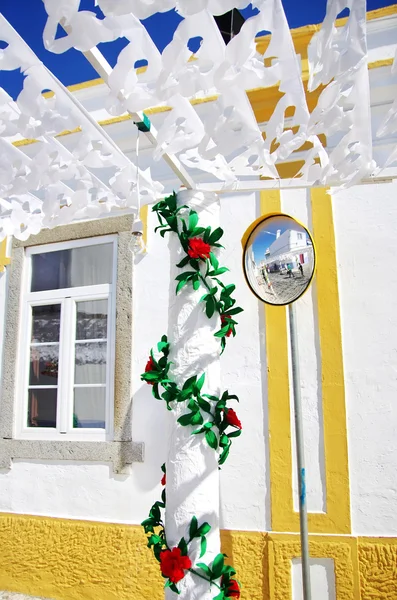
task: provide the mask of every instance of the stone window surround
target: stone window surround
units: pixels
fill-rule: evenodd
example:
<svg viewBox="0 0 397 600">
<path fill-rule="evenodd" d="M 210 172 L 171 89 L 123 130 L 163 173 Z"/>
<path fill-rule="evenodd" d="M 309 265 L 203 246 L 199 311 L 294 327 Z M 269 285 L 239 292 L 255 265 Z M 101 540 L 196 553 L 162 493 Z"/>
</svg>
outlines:
<svg viewBox="0 0 397 600">
<path fill-rule="evenodd" d="M 143 444 L 131 441 L 132 401 L 131 396 L 132 312 L 132 283 L 133 259 L 129 247 L 133 217 L 128 215 L 114 218 L 109 218 L 57 227 L 51 230 L 44 230 L 37 235 L 31 236 L 25 241 L 13 240 L 8 287 L 6 318 L 3 351 L 3 361 L 0 408 L 0 468 L 11 468 L 13 459 L 41 460 L 73 460 L 87 462 L 111 462 L 115 473 L 127 472 L 132 462 L 143 462 Z M 114 387 L 114 432 L 113 441 L 20 440 L 13 437 L 16 399 L 16 385 L 19 331 L 20 323 L 21 291 L 25 252 L 27 247 L 107 235 L 118 234 L 117 253 L 116 314 L 116 333 Z"/>
</svg>

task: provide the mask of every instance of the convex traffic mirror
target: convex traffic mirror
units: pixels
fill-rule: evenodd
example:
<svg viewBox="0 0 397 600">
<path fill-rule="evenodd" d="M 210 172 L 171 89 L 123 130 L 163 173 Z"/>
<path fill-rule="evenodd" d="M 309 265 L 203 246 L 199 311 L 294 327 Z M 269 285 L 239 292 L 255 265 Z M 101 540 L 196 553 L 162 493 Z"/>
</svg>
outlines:
<svg viewBox="0 0 397 600">
<path fill-rule="evenodd" d="M 310 232 L 300 223 L 292 217 L 282 214 L 272 214 L 258 220 L 250 226 L 244 235 L 242 241 L 244 249 L 243 254 L 243 268 L 247 282 L 253 293 L 263 302 L 273 305 L 287 305 L 299 299 L 310 285 L 314 274 L 316 257 L 314 244 Z"/>
</svg>

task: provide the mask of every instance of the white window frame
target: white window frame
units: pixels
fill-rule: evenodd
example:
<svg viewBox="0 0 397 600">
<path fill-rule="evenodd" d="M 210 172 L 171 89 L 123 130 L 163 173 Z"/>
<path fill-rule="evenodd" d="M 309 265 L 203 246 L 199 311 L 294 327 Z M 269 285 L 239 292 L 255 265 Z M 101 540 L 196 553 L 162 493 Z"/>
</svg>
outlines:
<svg viewBox="0 0 397 600">
<path fill-rule="evenodd" d="M 92 238 L 83 238 L 78 240 L 40 245 L 26 248 L 21 299 L 21 322 L 18 351 L 18 371 L 21 375 L 16 386 L 16 407 L 14 435 L 18 439 L 36 440 L 93 441 L 113 441 L 114 409 L 115 350 L 116 311 L 117 257 L 118 235 L 106 235 Z M 106 390 L 106 429 L 80 428 L 73 428 L 73 402 L 76 312 L 75 306 L 78 301 L 108 299 L 107 338 L 100 341 L 107 341 Z M 27 427 L 28 407 L 28 392 L 29 386 L 32 306 L 41 306 L 47 304 L 56 304 L 61 303 L 61 317 L 59 343 L 59 363 L 62 367 L 58 375 L 58 384 L 56 428 Z M 33 255 L 109 243 L 113 243 L 112 283 L 34 292 L 30 291 Z M 91 383 L 89 387 L 97 387 Z"/>
</svg>

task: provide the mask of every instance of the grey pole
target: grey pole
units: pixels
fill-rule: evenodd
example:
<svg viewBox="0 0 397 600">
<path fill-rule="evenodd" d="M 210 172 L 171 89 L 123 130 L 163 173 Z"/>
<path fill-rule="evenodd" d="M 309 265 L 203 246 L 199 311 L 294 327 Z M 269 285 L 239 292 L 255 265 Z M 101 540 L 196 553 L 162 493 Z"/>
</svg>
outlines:
<svg viewBox="0 0 397 600">
<path fill-rule="evenodd" d="M 305 469 L 303 433 L 302 410 L 300 388 L 300 379 L 299 358 L 298 341 L 295 306 L 293 302 L 289 306 L 289 320 L 292 372 L 293 393 L 295 420 L 296 454 L 297 462 L 299 493 L 299 506 L 300 528 L 302 571 L 303 595 L 304 600 L 311 600 L 310 570 L 309 561 L 308 524 L 306 497 Z"/>
</svg>

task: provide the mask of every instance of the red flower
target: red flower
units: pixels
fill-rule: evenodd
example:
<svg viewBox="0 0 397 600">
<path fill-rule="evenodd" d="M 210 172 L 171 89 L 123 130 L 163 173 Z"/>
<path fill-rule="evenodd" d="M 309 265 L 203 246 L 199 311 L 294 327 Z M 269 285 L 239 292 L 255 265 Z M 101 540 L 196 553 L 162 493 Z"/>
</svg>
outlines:
<svg viewBox="0 0 397 600">
<path fill-rule="evenodd" d="M 204 242 L 202 238 L 191 238 L 189 241 L 189 245 L 188 254 L 190 258 L 197 259 L 201 258 L 202 260 L 209 258 L 210 253 L 211 249 L 210 245 L 208 243 Z"/>
<path fill-rule="evenodd" d="M 240 598 L 240 589 L 239 585 L 237 581 L 233 579 L 230 579 L 227 584 L 227 586 L 225 592 L 226 597 L 229 597 Z M 223 579 L 222 577 L 221 586 L 223 585 Z"/>
<path fill-rule="evenodd" d="M 221 315 L 221 323 L 222 327 L 226 325 L 227 324 L 227 320 L 231 319 L 231 316 L 225 315 Z M 231 326 L 230 326 L 226 334 L 225 333 L 226 337 L 229 337 L 232 333 L 233 331 Z"/>
<path fill-rule="evenodd" d="M 229 425 L 231 425 L 239 429 L 242 429 L 242 425 L 235 412 L 233 409 L 227 409 L 227 411 L 225 414 L 225 422 Z"/>
<path fill-rule="evenodd" d="M 192 564 L 190 558 L 187 556 L 182 556 L 180 548 L 175 547 L 171 550 L 163 550 L 160 554 L 160 566 L 162 575 L 168 578 L 173 583 L 177 583 L 186 576 L 184 570 L 191 568 Z"/>
<path fill-rule="evenodd" d="M 155 367 L 154 362 L 152 357 L 150 356 L 145 368 L 145 373 L 150 372 L 155 370 Z M 154 382 L 152 381 L 145 381 L 150 385 L 154 385 Z"/>
<path fill-rule="evenodd" d="M 161 481 L 161 485 L 165 486 L 166 484 L 166 474 L 164 473 L 162 478 Z"/>
</svg>

